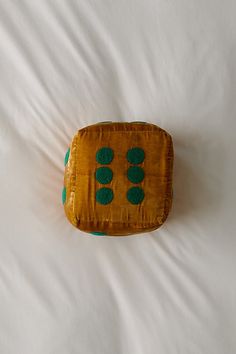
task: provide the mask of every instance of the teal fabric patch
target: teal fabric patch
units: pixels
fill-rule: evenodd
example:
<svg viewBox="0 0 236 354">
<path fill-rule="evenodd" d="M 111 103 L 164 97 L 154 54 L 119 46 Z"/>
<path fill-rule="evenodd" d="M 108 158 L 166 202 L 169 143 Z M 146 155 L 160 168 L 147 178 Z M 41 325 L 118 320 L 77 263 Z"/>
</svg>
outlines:
<svg viewBox="0 0 236 354">
<path fill-rule="evenodd" d="M 127 195 L 127 197 L 128 201 L 132 204 L 140 204 L 143 200 L 145 195 L 143 189 L 139 187 L 132 187 L 128 190 Z"/>
<path fill-rule="evenodd" d="M 66 166 L 68 162 L 70 153 L 70 148 L 69 148 L 66 153 L 64 160 L 64 166 Z"/>
<path fill-rule="evenodd" d="M 97 151 L 96 156 L 96 161 L 101 164 L 110 164 L 112 162 L 114 155 L 114 153 L 112 149 L 108 147 L 103 147 Z"/>
<path fill-rule="evenodd" d="M 102 232 L 91 232 L 90 234 L 97 236 L 105 236 L 106 234 Z"/>
<path fill-rule="evenodd" d="M 107 184 L 110 183 L 113 177 L 113 173 L 111 169 L 108 167 L 99 167 L 96 171 L 95 173 L 96 179 L 99 183 L 103 184 Z"/>
<path fill-rule="evenodd" d="M 98 190 L 97 189 L 96 196 L 96 201 L 101 204 L 104 205 L 106 205 L 110 203 L 113 199 L 113 193 L 112 189 L 104 187 Z"/>
<path fill-rule="evenodd" d="M 66 188 L 64 187 L 62 191 L 62 203 L 65 204 L 66 200 Z"/>
<path fill-rule="evenodd" d="M 144 171 L 141 167 L 137 166 L 130 166 L 127 172 L 127 176 L 130 182 L 131 181 L 133 183 L 139 183 L 143 181 L 144 177 Z"/>
<path fill-rule="evenodd" d="M 139 164 L 143 162 L 145 157 L 145 154 L 143 149 L 138 147 L 134 147 L 134 148 L 129 149 L 127 153 L 127 160 L 132 164 Z"/>
</svg>

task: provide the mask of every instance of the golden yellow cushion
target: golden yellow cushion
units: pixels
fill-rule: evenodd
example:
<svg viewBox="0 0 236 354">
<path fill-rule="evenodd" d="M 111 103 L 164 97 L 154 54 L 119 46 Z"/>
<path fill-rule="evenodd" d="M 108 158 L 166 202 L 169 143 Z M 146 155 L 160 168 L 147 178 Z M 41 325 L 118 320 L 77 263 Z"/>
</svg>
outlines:
<svg viewBox="0 0 236 354">
<path fill-rule="evenodd" d="M 66 215 L 70 222 L 80 230 L 97 235 L 106 235 L 119 236 L 151 231 L 161 226 L 167 218 L 172 202 L 172 180 L 173 158 L 173 148 L 171 136 L 165 131 L 155 125 L 141 122 L 123 123 L 106 122 L 92 125 L 79 130 L 72 140 L 70 147 L 65 157 L 65 170 L 63 195 L 63 201 Z"/>
</svg>

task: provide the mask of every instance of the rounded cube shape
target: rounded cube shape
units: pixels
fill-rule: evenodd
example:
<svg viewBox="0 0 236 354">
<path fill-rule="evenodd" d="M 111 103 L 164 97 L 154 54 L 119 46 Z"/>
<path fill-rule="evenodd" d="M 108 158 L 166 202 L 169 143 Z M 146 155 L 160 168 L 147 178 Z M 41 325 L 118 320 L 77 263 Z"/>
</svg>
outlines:
<svg viewBox="0 0 236 354">
<path fill-rule="evenodd" d="M 63 197 L 65 212 L 70 222 L 80 230 L 96 235 L 123 236 L 155 230 L 163 224 L 167 217 L 171 207 L 172 201 L 173 146 L 171 136 L 165 131 L 155 125 L 141 122 L 121 123 L 110 122 L 96 124 L 80 129 L 74 137 L 65 158 L 65 171 Z"/>
</svg>

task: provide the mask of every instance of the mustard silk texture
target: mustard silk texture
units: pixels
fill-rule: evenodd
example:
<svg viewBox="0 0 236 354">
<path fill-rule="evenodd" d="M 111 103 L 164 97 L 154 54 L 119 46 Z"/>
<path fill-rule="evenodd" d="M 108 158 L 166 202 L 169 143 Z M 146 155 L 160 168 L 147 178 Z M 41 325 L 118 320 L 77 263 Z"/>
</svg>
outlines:
<svg viewBox="0 0 236 354">
<path fill-rule="evenodd" d="M 67 217 L 74 226 L 85 232 L 103 232 L 107 235 L 119 236 L 151 231 L 161 226 L 167 218 L 172 202 L 173 145 L 171 136 L 167 132 L 153 124 L 143 123 L 110 123 L 104 124 L 100 123 L 80 129 L 71 141 L 69 159 L 65 169 L 64 184 L 67 192 L 64 206 Z M 145 176 L 142 182 L 138 184 L 134 184 L 127 179 L 127 170 L 131 166 L 126 157 L 127 151 L 133 147 L 141 147 L 145 152 L 145 160 L 139 166 L 143 168 Z M 114 158 L 108 166 L 113 172 L 113 179 L 108 185 L 102 185 L 95 179 L 95 172 L 97 168 L 103 166 L 96 161 L 96 152 L 103 147 L 110 147 L 114 152 Z M 96 200 L 96 191 L 103 186 L 113 189 L 114 197 L 112 202 L 106 205 L 99 204 Z M 127 200 L 127 191 L 134 186 L 140 186 L 146 195 L 140 204 L 134 205 Z"/>
</svg>

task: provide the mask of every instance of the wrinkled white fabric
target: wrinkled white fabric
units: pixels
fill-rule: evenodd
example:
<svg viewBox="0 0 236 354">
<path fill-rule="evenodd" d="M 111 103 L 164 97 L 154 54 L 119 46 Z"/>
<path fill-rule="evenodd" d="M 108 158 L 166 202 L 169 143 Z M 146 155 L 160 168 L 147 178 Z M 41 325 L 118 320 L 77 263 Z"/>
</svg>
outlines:
<svg viewBox="0 0 236 354">
<path fill-rule="evenodd" d="M 235 141 L 236 133 L 236 102 L 235 98 L 236 76 L 236 2 L 231 0 L 180 0 L 62 1 L 0 0 L 0 238 L 0 354 L 236 354 L 236 283 L 235 279 L 236 259 L 235 183 L 236 175 Z M 122 121 L 142 120 L 157 124 L 168 131 L 173 137 L 175 152 L 174 181 L 174 203 L 170 216 L 162 228 L 152 233 L 123 238 L 95 237 L 82 233 L 71 226 L 65 217 L 61 201 L 64 168 L 63 161 L 67 147 L 76 130 L 90 124 L 105 120 Z"/>
</svg>

